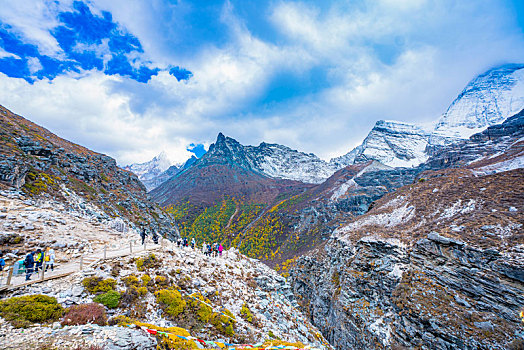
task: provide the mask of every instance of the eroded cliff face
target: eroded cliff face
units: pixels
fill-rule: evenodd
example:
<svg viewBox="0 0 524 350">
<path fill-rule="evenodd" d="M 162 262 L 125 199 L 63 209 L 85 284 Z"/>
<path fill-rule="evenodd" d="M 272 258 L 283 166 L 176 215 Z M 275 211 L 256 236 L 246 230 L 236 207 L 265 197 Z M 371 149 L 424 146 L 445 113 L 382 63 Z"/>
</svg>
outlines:
<svg viewBox="0 0 524 350">
<path fill-rule="evenodd" d="M 518 348 L 524 344 L 524 325 L 518 313 L 524 308 L 524 236 L 522 227 L 524 206 L 524 170 L 520 168 L 488 175 L 477 168 L 470 169 L 451 169 L 421 174 L 421 181 L 404 187 L 377 200 L 369 212 L 334 230 L 329 241 L 298 260 L 295 268 L 291 270 L 290 280 L 298 300 L 313 322 L 337 349 L 366 348 L 371 349 L 394 348 L 453 349 L 497 349 Z M 513 160 L 521 157 L 513 153 Z"/>
<path fill-rule="evenodd" d="M 524 336 L 524 329 L 518 314 L 524 302 L 524 279 L 522 262 L 514 261 L 494 250 L 482 250 L 471 247 L 461 241 L 451 240 L 437 234 L 431 234 L 428 238 L 420 240 L 410 247 L 396 240 L 366 237 L 352 245 L 335 239 L 319 250 L 318 255 L 302 258 L 291 275 L 292 284 L 301 304 L 309 314 L 312 321 L 335 347 L 340 349 L 359 348 L 381 349 L 398 346 L 443 349 L 459 348 L 464 349 L 491 348 L 504 349 Z"/>
</svg>

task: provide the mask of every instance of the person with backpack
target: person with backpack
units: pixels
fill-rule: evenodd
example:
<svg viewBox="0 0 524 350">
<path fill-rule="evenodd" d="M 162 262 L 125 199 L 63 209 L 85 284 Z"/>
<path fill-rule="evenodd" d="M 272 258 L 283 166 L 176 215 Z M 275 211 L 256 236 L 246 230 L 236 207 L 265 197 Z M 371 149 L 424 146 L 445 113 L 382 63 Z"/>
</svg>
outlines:
<svg viewBox="0 0 524 350">
<path fill-rule="evenodd" d="M 207 255 L 207 244 L 204 240 L 202 247 L 202 253 L 205 255 Z"/>
<path fill-rule="evenodd" d="M 208 243 L 207 246 L 207 254 L 210 258 L 212 255 L 212 247 L 210 243 Z"/>
<path fill-rule="evenodd" d="M 46 250 L 45 258 L 46 264 L 45 271 L 47 271 L 50 266 L 52 272 L 54 270 L 55 254 L 54 249 L 50 249 L 48 248 L 47 252 Z"/>
<path fill-rule="evenodd" d="M 188 247 L 188 241 L 186 237 L 184 237 L 183 240 L 183 247 Z"/>
<path fill-rule="evenodd" d="M 144 227 L 142 227 L 142 229 L 140 233 L 141 241 L 142 243 L 140 244 L 144 245 L 145 240 L 146 236 L 146 231 Z"/>
<path fill-rule="evenodd" d="M 191 241 L 191 248 L 194 249 L 195 249 L 196 242 L 194 236 Z"/>
<path fill-rule="evenodd" d="M 158 244 L 159 239 L 157 233 L 156 235 L 156 231 L 153 231 L 153 235 L 152 237 L 154 244 Z"/>
<path fill-rule="evenodd" d="M 222 257 L 223 247 L 221 243 L 220 243 L 218 247 L 219 256 Z"/>
<path fill-rule="evenodd" d="M 5 266 L 5 261 L 3 255 L 0 255 L 0 271 L 3 271 Z"/>
<path fill-rule="evenodd" d="M 34 260 L 34 252 L 30 251 L 27 255 L 24 261 L 24 265 L 26 270 L 26 276 L 25 280 L 28 281 L 30 280 L 31 274 L 32 276 L 35 261 Z"/>
<path fill-rule="evenodd" d="M 42 267 L 43 262 L 44 258 L 44 254 L 40 248 L 36 250 L 36 258 L 34 259 L 35 265 L 35 273 L 38 273 L 39 269 L 43 268 Z"/>
</svg>

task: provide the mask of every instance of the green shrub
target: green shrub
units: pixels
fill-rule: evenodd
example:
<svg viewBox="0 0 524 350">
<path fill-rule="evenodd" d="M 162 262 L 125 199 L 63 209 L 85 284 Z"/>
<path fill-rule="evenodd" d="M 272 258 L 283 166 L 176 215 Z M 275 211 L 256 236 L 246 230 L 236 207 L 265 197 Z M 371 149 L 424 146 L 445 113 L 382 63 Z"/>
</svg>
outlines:
<svg viewBox="0 0 524 350">
<path fill-rule="evenodd" d="M 156 268 L 160 267 L 161 263 L 160 262 L 153 253 L 151 253 L 145 258 L 136 258 L 135 261 L 136 266 L 139 271 L 143 271 L 150 268 Z"/>
<path fill-rule="evenodd" d="M 136 289 L 139 296 L 143 296 L 147 294 L 147 288 L 145 287 L 139 287 Z"/>
<path fill-rule="evenodd" d="M 186 305 L 186 301 L 182 298 L 181 294 L 176 290 L 168 289 L 165 289 L 155 292 L 156 300 L 161 306 L 165 313 L 170 316 L 175 317 L 183 311 Z"/>
<path fill-rule="evenodd" d="M 253 322 L 253 316 L 251 311 L 248 306 L 246 302 L 244 302 L 241 309 L 241 314 L 243 318 L 247 321 L 251 323 Z"/>
<path fill-rule="evenodd" d="M 55 321 L 59 319 L 65 310 L 58 304 L 55 298 L 43 295 L 30 295 L 28 296 L 14 297 L 6 300 L 0 301 L 0 314 L 16 328 L 26 328 L 32 323 L 36 322 L 41 323 Z"/>
<path fill-rule="evenodd" d="M 149 282 L 151 279 L 151 277 L 149 275 L 145 274 L 141 276 L 141 278 L 143 286 L 147 286 Z"/>
<path fill-rule="evenodd" d="M 210 321 L 220 333 L 228 336 L 232 336 L 235 334 L 234 329 L 236 322 L 233 314 L 229 310 L 225 309 L 223 313 L 224 314 L 214 313 Z"/>
<path fill-rule="evenodd" d="M 158 287 L 168 287 L 170 283 L 168 278 L 164 276 L 155 276 L 154 282 L 155 280 L 155 285 Z"/>
<path fill-rule="evenodd" d="M 89 277 L 82 280 L 82 284 L 87 291 L 92 294 L 107 292 L 114 289 L 116 282 L 115 280 L 110 278 L 108 279 L 104 279 L 100 277 Z"/>
<path fill-rule="evenodd" d="M 124 283 L 127 287 L 132 286 L 139 286 L 140 284 L 140 282 L 137 276 L 133 275 L 131 275 L 122 279 Z"/>
<path fill-rule="evenodd" d="M 200 293 L 195 293 L 190 296 L 194 297 L 189 300 L 190 305 L 197 315 L 199 320 L 206 323 L 212 318 L 213 312 L 212 308 L 205 304 L 203 302 L 210 303 L 209 299 L 205 299 Z"/>
<path fill-rule="evenodd" d="M 271 330 L 268 332 L 268 335 L 270 338 L 280 340 L 280 338 L 275 335 L 274 334 Z"/>
<path fill-rule="evenodd" d="M 109 290 L 109 291 L 103 294 L 101 294 L 97 296 L 93 299 L 94 302 L 102 304 L 109 308 L 116 308 L 118 305 L 120 301 L 121 295 L 119 292 L 113 290 Z"/>
</svg>

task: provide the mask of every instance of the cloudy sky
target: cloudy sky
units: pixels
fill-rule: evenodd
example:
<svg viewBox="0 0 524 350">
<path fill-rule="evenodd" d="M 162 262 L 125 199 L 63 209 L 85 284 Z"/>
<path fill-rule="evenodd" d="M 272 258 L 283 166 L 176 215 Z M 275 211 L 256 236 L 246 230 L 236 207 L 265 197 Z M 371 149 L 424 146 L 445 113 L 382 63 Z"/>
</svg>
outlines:
<svg viewBox="0 0 524 350">
<path fill-rule="evenodd" d="M 18 1 L 0 0 L 0 104 L 65 138 L 116 158 L 120 164 L 147 161 L 164 149 L 174 161 L 180 162 L 212 143 L 220 131 L 244 144 L 258 144 L 262 141 L 280 143 L 305 152 L 312 152 L 325 159 L 344 154 L 361 142 L 377 120 L 386 119 L 425 123 L 435 120 L 474 76 L 492 67 L 509 62 L 524 63 L 524 3 L 520 0 L 467 1 L 425 0 L 266 1 L 252 0 L 92 0 L 88 1 L 34 0 Z"/>
</svg>

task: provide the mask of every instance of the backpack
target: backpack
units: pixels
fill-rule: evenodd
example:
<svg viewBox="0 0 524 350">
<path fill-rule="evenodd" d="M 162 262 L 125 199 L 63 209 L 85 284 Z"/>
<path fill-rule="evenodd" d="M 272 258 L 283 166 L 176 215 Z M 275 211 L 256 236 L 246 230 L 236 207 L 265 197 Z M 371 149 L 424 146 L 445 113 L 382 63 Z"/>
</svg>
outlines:
<svg viewBox="0 0 524 350">
<path fill-rule="evenodd" d="M 29 255 L 27 255 L 23 263 L 23 264 L 26 268 L 30 267 L 31 263 L 30 260 Z"/>
<path fill-rule="evenodd" d="M 49 255 L 46 254 L 44 259 L 46 262 L 50 261 L 50 259 Z"/>
</svg>

